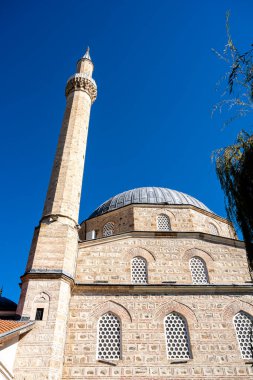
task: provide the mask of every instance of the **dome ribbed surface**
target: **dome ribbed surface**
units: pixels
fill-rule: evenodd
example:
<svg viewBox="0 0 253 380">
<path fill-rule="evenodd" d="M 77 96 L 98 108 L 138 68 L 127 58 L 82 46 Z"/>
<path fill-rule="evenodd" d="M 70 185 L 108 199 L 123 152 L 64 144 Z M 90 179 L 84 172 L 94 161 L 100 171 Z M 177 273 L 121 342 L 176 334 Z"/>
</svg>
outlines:
<svg viewBox="0 0 253 380">
<path fill-rule="evenodd" d="M 204 204 L 193 197 L 184 193 L 178 191 L 165 188 L 157 187 L 144 187 L 126 191 L 115 196 L 111 198 L 98 207 L 88 218 L 92 218 L 103 214 L 123 207 L 130 204 L 150 204 L 187 205 L 191 205 L 197 207 L 206 211 L 211 212 Z"/>
</svg>

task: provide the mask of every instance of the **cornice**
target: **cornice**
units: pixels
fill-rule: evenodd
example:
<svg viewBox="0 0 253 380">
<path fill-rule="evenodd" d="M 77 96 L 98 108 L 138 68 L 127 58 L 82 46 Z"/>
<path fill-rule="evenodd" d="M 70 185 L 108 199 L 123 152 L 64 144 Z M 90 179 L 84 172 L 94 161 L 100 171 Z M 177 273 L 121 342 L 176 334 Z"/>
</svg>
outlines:
<svg viewBox="0 0 253 380">
<path fill-rule="evenodd" d="M 209 295 L 222 294 L 226 295 L 233 294 L 253 294 L 253 283 L 237 284 L 219 284 L 197 285 L 187 284 L 167 283 L 138 285 L 136 284 L 120 284 L 98 283 L 86 283 L 76 282 L 72 276 L 61 270 L 50 270 L 37 269 L 25 273 L 21 278 L 22 282 L 25 282 L 29 280 L 62 280 L 67 282 L 71 285 L 73 293 L 107 294 L 114 295 L 120 294 L 133 295 L 137 294 L 150 295 L 158 294 L 179 295 L 177 294 L 186 295 Z"/>
<path fill-rule="evenodd" d="M 113 242 L 130 238 L 146 238 L 155 239 L 153 238 L 162 239 L 194 239 L 209 242 L 215 244 L 219 244 L 226 245 L 232 247 L 240 248 L 245 249 L 245 243 L 242 241 L 220 236 L 212 235 L 207 233 L 199 232 L 192 232 L 158 231 L 130 231 L 132 232 L 123 233 L 106 237 L 94 239 L 95 240 L 81 241 L 79 243 L 79 248 L 82 248 Z"/>
<path fill-rule="evenodd" d="M 26 272 L 20 277 L 23 283 L 31 279 L 36 280 L 60 279 L 65 281 L 71 284 L 72 286 L 74 283 L 74 278 L 68 273 L 61 270 L 55 270 L 37 269 L 33 269 L 27 272 Z"/>
<path fill-rule="evenodd" d="M 155 295 L 159 294 L 168 295 L 233 295 L 253 294 L 253 284 L 215 284 L 203 285 L 181 284 L 148 284 L 143 285 L 121 284 L 99 284 L 95 283 L 91 284 L 83 283 L 75 283 L 73 289 L 73 293 L 85 293 L 109 295 Z"/>
</svg>

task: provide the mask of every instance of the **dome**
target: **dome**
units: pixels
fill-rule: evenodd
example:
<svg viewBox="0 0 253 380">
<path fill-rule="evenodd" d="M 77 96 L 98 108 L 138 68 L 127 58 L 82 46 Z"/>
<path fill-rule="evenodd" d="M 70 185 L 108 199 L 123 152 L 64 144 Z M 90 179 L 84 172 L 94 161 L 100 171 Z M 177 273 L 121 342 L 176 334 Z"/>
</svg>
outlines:
<svg viewBox="0 0 253 380">
<path fill-rule="evenodd" d="M 16 303 L 5 297 L 0 296 L 0 311 L 16 311 L 17 305 Z"/>
<path fill-rule="evenodd" d="M 157 187 L 143 187 L 126 191 L 115 196 L 111 198 L 98 207 L 88 218 L 92 218 L 103 214 L 123 207 L 130 204 L 146 204 L 183 205 L 191 205 L 199 208 L 206 211 L 211 212 L 204 204 L 195 198 L 191 196 L 184 193 L 178 191 L 165 188 Z"/>
</svg>

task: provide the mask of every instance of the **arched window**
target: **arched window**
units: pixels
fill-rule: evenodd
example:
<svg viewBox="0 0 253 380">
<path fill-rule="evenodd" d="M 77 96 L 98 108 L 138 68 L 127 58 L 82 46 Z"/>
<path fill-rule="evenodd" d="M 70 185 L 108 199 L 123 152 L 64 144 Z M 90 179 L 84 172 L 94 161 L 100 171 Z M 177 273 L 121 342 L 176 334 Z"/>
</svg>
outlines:
<svg viewBox="0 0 253 380">
<path fill-rule="evenodd" d="M 157 227 L 158 231 L 171 231 L 171 227 L 169 218 L 168 216 L 164 214 L 161 214 L 157 216 Z"/>
<path fill-rule="evenodd" d="M 105 237 L 110 236 L 114 234 L 114 223 L 110 222 L 108 222 L 104 225 L 103 230 L 103 236 Z"/>
<path fill-rule="evenodd" d="M 210 223 L 209 223 L 209 230 L 210 234 L 215 235 L 219 235 L 218 229 L 214 224 Z"/>
<path fill-rule="evenodd" d="M 48 317 L 49 307 L 50 298 L 48 294 L 44 292 L 39 293 L 41 294 L 36 295 L 33 301 L 33 307 L 31 315 L 31 319 L 33 319 L 39 321 L 46 321 Z"/>
<path fill-rule="evenodd" d="M 131 262 L 131 273 L 132 283 L 139 284 L 146 284 L 147 282 L 147 263 L 145 259 L 141 257 L 134 257 Z"/>
<path fill-rule="evenodd" d="M 203 284 L 207 284 L 209 283 L 207 270 L 205 262 L 199 257 L 195 257 L 192 257 L 190 261 L 190 267 L 192 279 L 193 284 L 199 285 Z"/>
<path fill-rule="evenodd" d="M 234 320 L 234 324 L 237 336 L 238 342 L 240 347 L 241 355 L 243 359 L 252 359 L 253 357 L 253 335 L 252 337 L 253 329 L 253 317 L 246 313 L 242 311 L 240 311 L 235 315 Z"/>
<path fill-rule="evenodd" d="M 174 312 L 167 315 L 164 322 L 165 326 L 166 343 L 167 349 L 167 354 L 168 358 L 173 359 L 188 359 L 191 357 L 187 324 L 184 318 L 175 312 Z"/>
<path fill-rule="evenodd" d="M 121 351 L 121 324 L 119 318 L 111 312 L 109 312 L 101 316 L 99 320 L 98 329 L 98 342 L 97 355 L 98 359 L 113 360 L 120 359 Z"/>
</svg>

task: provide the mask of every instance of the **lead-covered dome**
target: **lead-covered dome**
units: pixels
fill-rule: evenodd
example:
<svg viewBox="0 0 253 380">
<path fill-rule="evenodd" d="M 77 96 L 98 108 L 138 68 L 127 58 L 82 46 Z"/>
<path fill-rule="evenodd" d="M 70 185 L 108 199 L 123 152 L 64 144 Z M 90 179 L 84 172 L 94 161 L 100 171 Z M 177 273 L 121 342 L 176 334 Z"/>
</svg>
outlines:
<svg viewBox="0 0 253 380">
<path fill-rule="evenodd" d="M 17 305 L 16 303 L 9 299 L 5 297 L 2 297 L 0 294 L 0 312 L 3 311 L 16 311 Z"/>
<path fill-rule="evenodd" d="M 130 204 L 154 204 L 183 205 L 191 205 L 199 208 L 206 211 L 211 212 L 204 204 L 195 198 L 191 196 L 184 193 L 178 191 L 165 188 L 157 187 L 142 187 L 123 192 L 111 198 L 98 207 L 88 218 L 92 218 L 103 214 L 123 207 Z"/>
</svg>

